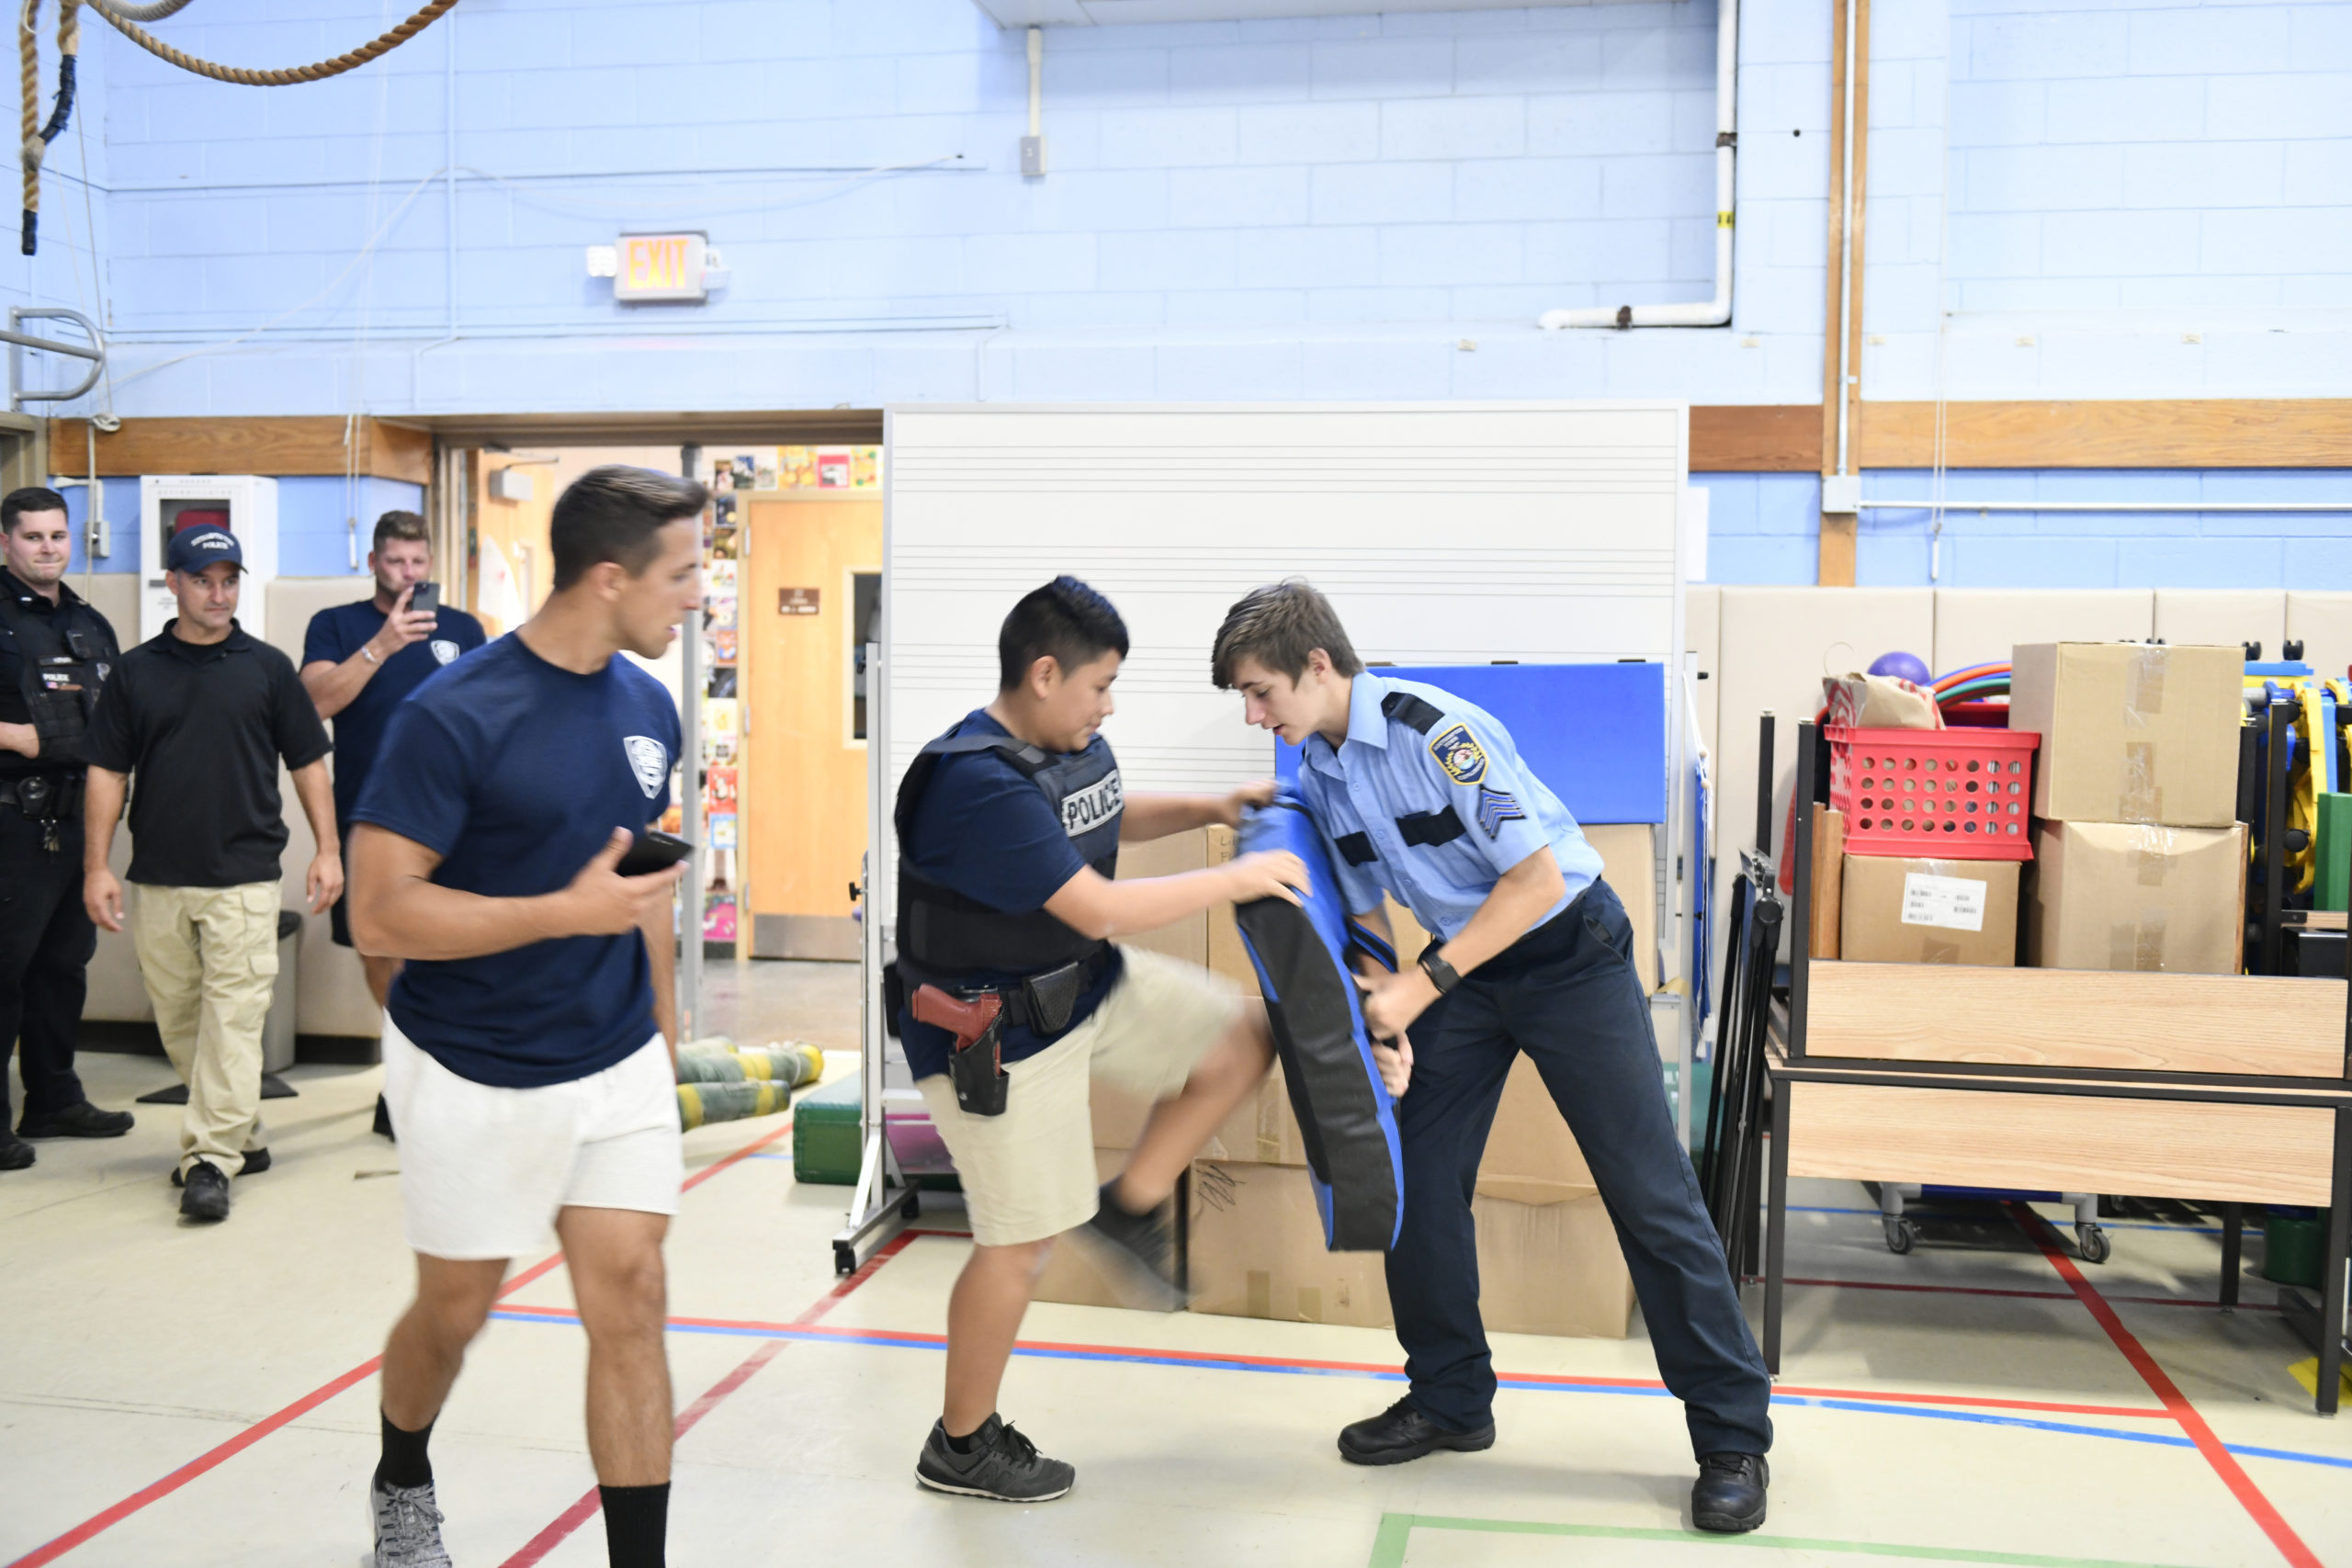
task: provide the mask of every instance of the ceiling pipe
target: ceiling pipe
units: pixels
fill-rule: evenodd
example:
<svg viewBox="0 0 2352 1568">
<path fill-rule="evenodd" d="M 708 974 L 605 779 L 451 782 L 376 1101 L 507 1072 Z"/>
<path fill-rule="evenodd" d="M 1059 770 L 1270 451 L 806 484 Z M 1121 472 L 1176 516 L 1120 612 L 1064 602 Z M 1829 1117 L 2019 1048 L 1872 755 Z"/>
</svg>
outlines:
<svg viewBox="0 0 2352 1568">
<path fill-rule="evenodd" d="M 1716 189 L 1716 234 L 1713 294 L 1701 301 L 1552 310 L 1539 316 L 1538 326 L 1552 331 L 1574 328 L 1713 327 L 1727 325 L 1731 320 L 1735 219 L 1738 0 L 1719 0 L 1716 72 L 1717 80 Z"/>
</svg>

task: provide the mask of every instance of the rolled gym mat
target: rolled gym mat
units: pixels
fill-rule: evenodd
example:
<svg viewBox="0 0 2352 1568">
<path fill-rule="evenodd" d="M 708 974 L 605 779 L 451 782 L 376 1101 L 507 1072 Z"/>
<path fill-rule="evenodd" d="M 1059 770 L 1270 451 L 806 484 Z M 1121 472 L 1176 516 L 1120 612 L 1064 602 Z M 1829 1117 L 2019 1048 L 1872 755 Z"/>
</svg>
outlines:
<svg viewBox="0 0 2352 1568">
<path fill-rule="evenodd" d="M 1355 944 L 1321 835 L 1301 803 L 1288 795 L 1247 817 L 1240 832 L 1241 852 L 1290 851 L 1306 863 L 1313 889 L 1301 906 L 1271 897 L 1238 907 L 1237 923 L 1258 976 L 1303 1144 L 1329 1251 L 1385 1251 L 1393 1246 L 1401 1225 L 1403 1196 L 1401 1153 L 1391 1099 L 1375 1066 L 1348 957 Z"/>
<path fill-rule="evenodd" d="M 816 1046 L 798 1043 L 774 1043 L 763 1047 L 739 1047 L 724 1037 L 713 1037 L 690 1043 L 679 1052 L 677 1076 L 681 1083 L 712 1082 L 716 1083 L 774 1080 L 793 1088 L 815 1081 L 823 1073 L 823 1055 Z"/>
<path fill-rule="evenodd" d="M 787 1085 L 771 1080 L 731 1082 L 681 1083 L 677 1087 L 682 1128 L 688 1130 L 709 1123 L 763 1116 L 786 1109 L 790 1103 L 791 1089 Z"/>
</svg>

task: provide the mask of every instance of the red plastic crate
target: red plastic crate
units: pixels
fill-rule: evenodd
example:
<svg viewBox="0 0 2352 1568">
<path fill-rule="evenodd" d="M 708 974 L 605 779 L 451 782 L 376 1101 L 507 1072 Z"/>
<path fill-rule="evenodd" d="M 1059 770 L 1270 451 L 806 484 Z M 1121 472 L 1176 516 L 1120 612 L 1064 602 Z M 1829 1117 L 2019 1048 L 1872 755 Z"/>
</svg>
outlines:
<svg viewBox="0 0 2352 1568">
<path fill-rule="evenodd" d="M 1845 816 L 1845 850 L 1850 853 L 1976 860 L 2031 860 L 2031 767 L 2041 737 L 2035 732 L 1972 728 L 1934 730 L 1826 728 L 1831 751 L 1829 804 Z"/>
</svg>

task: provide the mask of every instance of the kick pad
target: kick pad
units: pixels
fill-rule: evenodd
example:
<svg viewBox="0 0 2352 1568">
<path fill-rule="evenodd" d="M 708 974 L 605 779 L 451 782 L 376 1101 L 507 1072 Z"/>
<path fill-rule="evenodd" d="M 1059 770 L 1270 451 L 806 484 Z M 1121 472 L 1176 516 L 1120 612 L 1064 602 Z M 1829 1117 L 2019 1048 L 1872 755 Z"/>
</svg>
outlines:
<svg viewBox="0 0 2352 1568">
<path fill-rule="evenodd" d="M 1305 862 L 1314 888 L 1302 908 L 1274 897 L 1238 906 L 1236 921 L 1258 975 L 1303 1144 L 1329 1251 L 1387 1251 L 1399 1233 L 1402 1210 L 1401 1153 L 1391 1099 L 1374 1064 L 1348 959 L 1353 942 L 1340 891 L 1319 833 L 1302 806 L 1287 796 L 1248 818 L 1239 834 L 1242 852 L 1289 851 Z M 1380 960 L 1393 968 L 1393 955 L 1381 953 Z"/>
</svg>

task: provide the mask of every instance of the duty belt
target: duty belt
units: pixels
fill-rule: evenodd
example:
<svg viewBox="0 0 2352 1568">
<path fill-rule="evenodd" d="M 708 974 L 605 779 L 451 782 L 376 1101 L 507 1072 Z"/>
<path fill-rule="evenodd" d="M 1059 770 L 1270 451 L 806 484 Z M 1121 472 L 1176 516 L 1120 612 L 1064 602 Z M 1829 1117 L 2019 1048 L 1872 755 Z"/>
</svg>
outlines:
<svg viewBox="0 0 2352 1568">
<path fill-rule="evenodd" d="M 0 780 L 0 806 L 13 806 L 35 820 L 68 820 L 77 813 L 83 791 L 83 778 L 78 774 L 35 774 Z"/>
<path fill-rule="evenodd" d="M 1052 1034 L 1065 1028 L 1079 998 L 1099 981 L 1114 961 L 1115 948 L 1106 942 L 1095 953 L 1056 968 L 1000 987 L 958 986 L 947 977 L 933 978 L 902 957 L 890 966 L 903 975 L 902 985 L 908 987 L 932 983 L 965 1000 L 988 991 L 1002 998 L 1002 1017 L 1007 1028 L 1027 1028 Z M 889 999 L 889 1018 L 895 1021 L 899 998 Z"/>
</svg>

